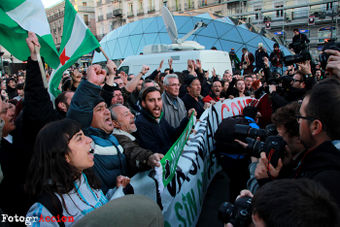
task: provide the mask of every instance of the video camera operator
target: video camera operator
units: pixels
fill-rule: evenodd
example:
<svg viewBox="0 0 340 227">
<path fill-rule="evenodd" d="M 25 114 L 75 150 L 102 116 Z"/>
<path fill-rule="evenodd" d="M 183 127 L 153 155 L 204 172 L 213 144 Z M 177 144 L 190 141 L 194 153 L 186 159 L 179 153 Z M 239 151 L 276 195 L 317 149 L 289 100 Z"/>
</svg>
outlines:
<svg viewBox="0 0 340 227">
<path fill-rule="evenodd" d="M 303 52 L 308 52 L 308 45 L 310 42 L 310 41 L 305 34 L 300 33 L 299 29 L 296 28 L 293 30 L 294 34 L 292 41 L 292 42 L 289 46 L 289 48 L 291 48 L 294 50 L 295 54 L 299 54 Z"/>
<path fill-rule="evenodd" d="M 249 155 L 247 155 L 247 151 L 241 145 L 235 141 L 234 130 L 236 124 L 241 124 L 247 127 L 259 128 L 256 123 L 257 113 L 257 108 L 248 106 L 243 109 L 243 115 L 223 119 L 217 130 L 215 134 L 216 146 L 215 152 L 219 162 L 224 170 L 227 174 L 230 180 L 230 201 L 234 201 L 240 190 L 246 187 L 246 183 L 249 177 L 248 166 L 250 162 L 249 159 Z"/>
<path fill-rule="evenodd" d="M 307 90 L 311 89 L 315 83 L 315 80 L 311 72 L 310 61 L 306 61 L 298 64 L 299 70 L 295 71 L 294 75 L 292 77 L 290 76 L 274 77 L 272 73 L 270 72 L 269 67 L 268 59 L 265 59 L 265 64 L 266 66 L 264 71 L 265 75 L 265 80 L 269 87 L 267 92 L 271 95 L 272 107 L 274 112 L 278 108 L 288 104 L 289 103 L 295 101 L 302 100 Z"/>
<path fill-rule="evenodd" d="M 326 189 L 316 182 L 308 179 L 283 179 L 268 183 L 259 189 L 254 196 L 249 190 L 242 190 L 237 200 L 232 204 L 227 202 L 223 203 L 219 209 L 219 218 L 225 223 L 224 227 L 247 227 L 251 226 L 260 227 L 296 226 L 303 227 L 335 227 L 340 225 L 339 209 L 330 196 Z"/>
</svg>

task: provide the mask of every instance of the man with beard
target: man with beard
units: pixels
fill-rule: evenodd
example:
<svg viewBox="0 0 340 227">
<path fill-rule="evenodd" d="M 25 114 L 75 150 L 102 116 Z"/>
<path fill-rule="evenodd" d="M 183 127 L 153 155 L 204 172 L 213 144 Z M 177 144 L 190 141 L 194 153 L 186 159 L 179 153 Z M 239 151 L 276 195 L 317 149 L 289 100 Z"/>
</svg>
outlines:
<svg viewBox="0 0 340 227">
<path fill-rule="evenodd" d="M 244 75 L 245 87 L 245 92 L 244 92 L 246 96 L 249 96 L 254 95 L 254 89 L 252 87 L 253 79 L 251 75 L 246 75 L 245 77 Z"/>
<path fill-rule="evenodd" d="M 135 123 L 135 118 L 128 108 L 120 104 L 115 104 L 110 107 L 111 116 L 114 127 L 113 134 L 118 140 L 121 145 L 124 149 L 124 153 L 127 158 L 128 162 L 127 161 L 130 177 L 139 171 L 141 171 L 154 167 L 159 166 L 159 162 L 164 155 L 159 153 L 154 153 L 150 150 L 142 148 L 139 144 L 134 135 L 137 130 Z"/>
<path fill-rule="evenodd" d="M 73 97 L 74 93 L 73 91 L 65 91 L 60 94 L 59 94 L 55 100 L 55 105 L 56 109 L 60 115 L 62 117 L 60 118 L 66 117 L 66 114 L 70 105 L 71 101 Z"/>
<path fill-rule="evenodd" d="M 137 116 L 136 120 L 137 132 L 137 137 L 142 147 L 150 150 L 154 153 L 161 153 L 165 155 L 172 145 L 177 139 L 182 132 L 186 125 L 188 121 L 188 117 L 184 118 L 178 128 L 174 128 L 170 126 L 163 116 L 162 105 L 162 99 L 160 91 L 155 87 L 148 87 L 143 91 L 141 99 L 142 99 L 141 103 L 142 107 L 141 114 Z M 191 116 L 192 110 L 188 112 L 188 116 Z"/>
<path fill-rule="evenodd" d="M 220 98 L 222 102 L 225 99 L 220 97 L 222 90 L 222 82 L 218 80 L 217 80 L 213 82 L 212 87 L 210 92 L 207 96 L 203 98 L 203 102 L 208 103 L 214 103 L 220 101 Z"/>
<path fill-rule="evenodd" d="M 335 79 L 326 79 L 315 85 L 311 93 L 307 94 L 303 100 L 299 113 L 296 117 L 299 124 L 299 130 L 300 140 L 305 149 L 301 149 L 297 166 L 293 169 L 291 177 L 298 178 L 309 178 L 318 182 L 327 189 L 340 208 L 340 195 L 339 197 L 340 183 L 335 179 L 340 179 L 340 149 L 339 145 L 340 137 L 340 119 L 338 115 L 340 104 L 340 81 Z M 273 168 L 271 165 L 268 171 L 274 178 L 280 172 L 280 168 Z"/>
<path fill-rule="evenodd" d="M 340 183 L 336 180 L 340 178 L 340 153 L 336 146 L 339 144 L 340 136 L 340 119 L 338 114 L 340 110 L 340 81 L 336 79 L 328 79 L 320 82 L 314 86 L 312 92 L 304 97 L 298 116 L 300 137 L 307 150 L 301 160 L 300 164 L 296 170 L 295 175 L 298 178 L 305 177 L 313 179 L 323 185 L 330 193 L 339 207 L 340 207 L 340 197 L 339 193 L 340 189 Z"/>
</svg>

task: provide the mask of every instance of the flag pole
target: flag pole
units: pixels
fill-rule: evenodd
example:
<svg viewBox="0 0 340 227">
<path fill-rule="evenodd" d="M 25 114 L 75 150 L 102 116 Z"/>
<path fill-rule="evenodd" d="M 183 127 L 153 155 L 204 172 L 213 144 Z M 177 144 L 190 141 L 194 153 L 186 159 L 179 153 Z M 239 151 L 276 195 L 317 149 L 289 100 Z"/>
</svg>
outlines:
<svg viewBox="0 0 340 227">
<path fill-rule="evenodd" d="M 102 53 L 107 60 L 108 62 L 110 59 L 105 52 L 101 46 L 99 48 Z"/>
<path fill-rule="evenodd" d="M 34 46 L 35 50 L 35 51 L 37 54 L 37 58 L 39 66 L 41 73 L 41 74 L 43 81 L 44 87 L 46 88 L 48 87 L 47 83 L 45 70 L 43 64 L 40 54 L 40 52 L 38 48 L 36 47 L 38 46 Z"/>
</svg>

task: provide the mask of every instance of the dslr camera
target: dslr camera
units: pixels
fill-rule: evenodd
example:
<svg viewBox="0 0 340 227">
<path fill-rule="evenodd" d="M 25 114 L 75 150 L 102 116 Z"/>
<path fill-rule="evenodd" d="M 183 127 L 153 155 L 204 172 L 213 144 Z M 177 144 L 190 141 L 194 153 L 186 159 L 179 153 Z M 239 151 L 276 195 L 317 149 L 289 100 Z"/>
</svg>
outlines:
<svg viewBox="0 0 340 227">
<path fill-rule="evenodd" d="M 285 66 L 293 65 L 294 64 L 303 62 L 309 60 L 311 60 L 311 57 L 308 51 L 301 51 L 301 53 L 293 55 L 288 55 L 283 58 L 283 62 Z"/>
<path fill-rule="evenodd" d="M 328 54 L 324 52 L 324 51 L 329 49 L 334 50 L 340 51 L 340 43 L 337 43 L 333 41 L 326 43 L 323 48 L 322 52 L 324 53 L 320 54 L 319 58 L 321 65 L 322 69 L 326 69 L 326 67 L 329 56 Z"/>
<path fill-rule="evenodd" d="M 279 158 L 283 159 L 285 151 L 285 146 L 286 144 L 282 137 L 278 136 L 275 125 L 271 124 L 267 125 L 265 129 L 259 129 L 251 128 L 250 126 L 246 125 L 239 124 L 235 124 L 234 134 L 236 138 L 244 136 L 248 136 L 245 139 L 248 145 L 246 149 L 250 155 L 256 157 L 260 157 L 260 152 L 265 152 L 268 159 L 273 166 L 276 167 L 278 162 Z M 264 142 L 256 140 L 257 136 L 264 140 Z"/>
<path fill-rule="evenodd" d="M 248 227 L 251 222 L 252 206 L 252 198 L 247 196 L 243 197 L 241 197 L 234 202 L 236 203 L 225 202 L 219 207 L 218 214 L 218 218 L 225 223 L 229 223 L 233 224 L 234 227 Z"/>
</svg>

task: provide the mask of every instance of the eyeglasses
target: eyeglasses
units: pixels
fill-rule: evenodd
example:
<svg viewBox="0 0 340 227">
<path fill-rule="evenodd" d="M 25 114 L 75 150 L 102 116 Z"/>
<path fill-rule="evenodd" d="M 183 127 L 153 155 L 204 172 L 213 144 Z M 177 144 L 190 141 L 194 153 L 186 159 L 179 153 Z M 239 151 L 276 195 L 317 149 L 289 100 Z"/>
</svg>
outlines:
<svg viewBox="0 0 340 227">
<path fill-rule="evenodd" d="M 306 116 L 296 115 L 296 118 L 299 123 L 300 118 L 301 119 L 305 119 L 306 120 L 313 121 L 317 119 L 318 118 Z"/>
<path fill-rule="evenodd" d="M 293 79 L 292 81 L 295 82 L 300 82 L 300 83 L 304 81 L 300 80 Z"/>
<path fill-rule="evenodd" d="M 180 84 L 170 84 L 167 86 L 174 87 L 180 87 L 182 85 Z"/>
</svg>

